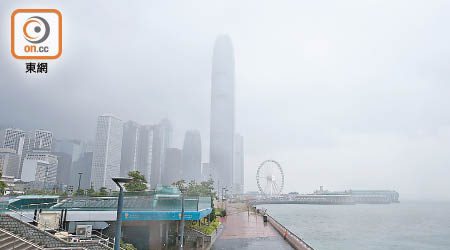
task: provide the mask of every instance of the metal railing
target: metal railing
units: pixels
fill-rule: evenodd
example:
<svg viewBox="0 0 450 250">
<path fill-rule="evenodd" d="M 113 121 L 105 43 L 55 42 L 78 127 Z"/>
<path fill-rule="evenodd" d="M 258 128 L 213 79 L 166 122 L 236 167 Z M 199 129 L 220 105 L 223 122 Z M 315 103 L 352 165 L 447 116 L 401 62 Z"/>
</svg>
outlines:
<svg viewBox="0 0 450 250">
<path fill-rule="evenodd" d="M 41 247 L 32 242 L 29 241 L 21 237 L 1 228 L 0 227 L 0 232 L 1 232 L 10 236 L 14 238 L 15 239 L 13 243 L 13 249 L 15 248 L 15 244 L 16 240 L 23 242 L 32 246 L 36 248 L 37 249 L 45 249 Z"/>
<path fill-rule="evenodd" d="M 25 204 L 20 206 L 20 209 L 24 210 L 26 209 L 30 210 L 31 209 L 45 209 L 57 204 L 57 202 L 46 202 L 48 203 L 43 203 L 29 204 Z"/>
<path fill-rule="evenodd" d="M 304 241 L 294 233 L 288 229 L 271 216 L 266 213 L 263 214 L 266 216 L 267 216 L 275 223 L 283 229 L 284 233 L 282 236 L 285 238 L 286 238 L 286 235 L 289 234 L 298 242 L 300 242 L 300 244 L 303 244 L 306 248 L 310 250 L 314 250 L 311 246 Z"/>
<path fill-rule="evenodd" d="M 43 250 L 89 250 L 89 249 L 82 247 L 60 247 L 56 248 L 43 248 Z"/>
<path fill-rule="evenodd" d="M 95 236 L 101 239 L 103 239 L 103 240 L 107 246 L 113 248 L 114 246 L 115 240 L 113 237 L 112 239 L 107 236 L 103 234 L 99 234 L 97 231 L 93 230 L 92 233 L 96 235 Z M 119 247 L 120 250 L 126 250 L 125 248 Z"/>
<path fill-rule="evenodd" d="M 86 238 L 85 236 L 75 235 L 67 235 L 67 237 L 60 237 L 53 235 L 54 236 L 58 238 L 67 242 L 95 242 L 107 248 L 112 249 L 110 241 L 112 241 L 108 238 L 106 239 L 102 237 L 95 235 L 90 238 L 95 238 L 93 239 L 87 239 L 79 240 L 82 238 Z M 47 229 L 44 230 L 62 232 L 64 231 L 60 231 L 53 229 L 55 228 L 50 227 L 45 223 L 39 222 L 33 218 L 31 218 L 18 211 L 14 210 L 10 208 L 0 208 L 0 210 L 6 210 L 14 213 L 19 215 L 20 216 L 19 220 L 30 225 L 34 227 L 34 225 L 32 225 L 24 221 L 23 218 L 25 218 L 29 220 L 37 225 L 40 225 Z M 10 206 L 15 208 L 15 207 L 10 205 Z M 40 229 L 36 227 L 39 231 Z M 71 249 L 75 249 L 73 248 L 68 248 Z M 80 248 L 78 249 L 82 249 L 84 248 Z"/>
<path fill-rule="evenodd" d="M 124 196 L 124 210 L 131 211 L 179 211 L 181 207 L 181 198 L 171 198 L 161 197 L 157 198 L 140 196 L 136 197 Z M 117 198 L 113 197 L 78 197 L 74 198 L 68 198 L 51 207 L 50 210 L 65 209 L 77 209 L 77 211 L 87 210 L 116 211 L 117 207 Z M 211 208 L 211 204 L 210 197 L 185 197 L 185 211 L 199 211 L 204 209 Z"/>
<path fill-rule="evenodd" d="M 27 216 L 20 212 L 19 213 L 19 209 L 15 207 L 10 205 L 10 207 L 16 208 L 17 210 L 12 209 L 8 207 L 9 208 L 0 208 L 0 210 L 5 210 L 11 212 L 20 216 L 20 218 L 16 218 L 23 222 L 28 223 L 26 222 L 25 222 L 23 218 L 25 218 L 28 220 L 29 220 L 37 225 L 41 225 L 45 228 L 47 228 L 44 230 L 49 230 L 54 231 L 55 229 L 49 226 L 45 223 L 40 223 L 33 218 Z"/>
</svg>

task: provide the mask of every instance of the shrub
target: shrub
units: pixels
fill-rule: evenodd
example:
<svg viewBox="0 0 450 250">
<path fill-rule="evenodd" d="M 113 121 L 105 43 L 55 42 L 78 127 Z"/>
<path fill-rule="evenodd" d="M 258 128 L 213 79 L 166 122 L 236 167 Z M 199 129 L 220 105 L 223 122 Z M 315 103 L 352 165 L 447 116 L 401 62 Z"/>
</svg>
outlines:
<svg viewBox="0 0 450 250">
<path fill-rule="evenodd" d="M 205 224 L 198 225 L 198 223 L 192 222 L 188 225 L 188 227 L 196 230 L 208 235 L 210 235 L 215 231 L 219 224 L 219 222 L 220 221 L 216 220 L 207 225 L 203 225 Z"/>
</svg>

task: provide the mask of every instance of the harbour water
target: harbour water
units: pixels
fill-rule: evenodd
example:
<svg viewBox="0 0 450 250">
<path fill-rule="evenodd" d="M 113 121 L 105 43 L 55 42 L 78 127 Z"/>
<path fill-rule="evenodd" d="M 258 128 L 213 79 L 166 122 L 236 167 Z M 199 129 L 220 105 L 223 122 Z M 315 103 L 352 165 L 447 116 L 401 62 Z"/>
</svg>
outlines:
<svg viewBox="0 0 450 250">
<path fill-rule="evenodd" d="M 317 250 L 410 250 L 414 249 L 429 250 L 450 250 L 450 202 L 402 202 L 393 204 L 369 204 L 347 205 L 311 205 L 289 204 L 273 204 L 259 205 L 258 208 L 264 207 L 270 215 Z"/>
</svg>

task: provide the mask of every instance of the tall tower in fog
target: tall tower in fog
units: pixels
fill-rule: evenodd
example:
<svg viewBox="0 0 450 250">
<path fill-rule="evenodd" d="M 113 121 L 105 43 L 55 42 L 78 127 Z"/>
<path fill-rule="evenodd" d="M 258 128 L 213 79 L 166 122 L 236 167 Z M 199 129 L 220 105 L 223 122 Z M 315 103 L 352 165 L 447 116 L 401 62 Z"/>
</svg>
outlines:
<svg viewBox="0 0 450 250">
<path fill-rule="evenodd" d="M 244 155 L 243 136 L 242 136 L 238 134 L 235 135 L 234 148 L 234 154 L 233 175 L 233 193 L 237 194 L 241 194 L 244 193 Z"/>
<path fill-rule="evenodd" d="M 214 177 L 221 187 L 232 189 L 233 175 L 234 117 L 234 109 L 235 103 L 234 96 L 235 74 L 234 55 L 232 43 L 230 37 L 226 35 L 222 35 L 216 38 L 213 54 L 212 65 L 211 110 L 210 139 L 210 166 Z"/>
</svg>

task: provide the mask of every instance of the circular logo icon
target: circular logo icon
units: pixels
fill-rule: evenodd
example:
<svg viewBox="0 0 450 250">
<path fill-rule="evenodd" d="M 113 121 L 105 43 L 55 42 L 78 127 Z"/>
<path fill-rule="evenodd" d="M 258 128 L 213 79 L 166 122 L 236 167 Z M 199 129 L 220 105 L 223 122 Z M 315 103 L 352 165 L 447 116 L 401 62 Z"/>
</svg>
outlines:
<svg viewBox="0 0 450 250">
<path fill-rule="evenodd" d="M 50 27 L 48 23 L 44 18 L 38 16 L 34 16 L 29 18 L 28 18 L 23 27 L 23 31 L 25 39 L 31 43 L 37 44 L 40 43 L 44 42 L 48 37 L 50 32 Z"/>
</svg>

